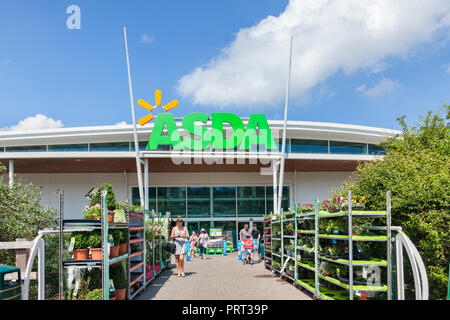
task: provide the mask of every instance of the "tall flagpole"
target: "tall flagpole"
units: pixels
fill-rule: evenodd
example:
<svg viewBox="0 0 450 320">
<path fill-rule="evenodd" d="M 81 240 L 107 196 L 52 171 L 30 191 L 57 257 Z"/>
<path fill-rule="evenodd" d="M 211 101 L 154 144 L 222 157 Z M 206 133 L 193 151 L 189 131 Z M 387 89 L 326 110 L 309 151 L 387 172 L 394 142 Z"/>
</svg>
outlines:
<svg viewBox="0 0 450 320">
<path fill-rule="evenodd" d="M 278 193 L 278 199 L 277 206 L 278 204 L 277 213 L 281 214 L 281 210 L 282 198 L 284 174 L 285 160 L 285 147 L 286 143 L 287 121 L 288 106 L 289 96 L 290 84 L 291 72 L 292 50 L 293 37 L 291 34 L 290 41 L 290 49 L 289 64 L 288 79 L 287 84 L 285 101 L 284 120 L 283 134 L 282 145 L 280 165 L 280 173 Z"/>
<path fill-rule="evenodd" d="M 130 68 L 128 48 L 127 42 L 127 38 L 126 27 L 124 27 L 124 36 L 126 52 L 127 66 L 128 71 L 129 89 L 132 116 L 133 126 L 134 141 L 136 154 L 137 178 L 138 178 L 139 193 L 141 206 L 144 208 L 144 196 L 142 178 L 142 171 L 140 155 L 139 150 L 139 146 L 137 132 L 135 117 L 134 99 L 133 98 L 132 84 Z"/>
</svg>

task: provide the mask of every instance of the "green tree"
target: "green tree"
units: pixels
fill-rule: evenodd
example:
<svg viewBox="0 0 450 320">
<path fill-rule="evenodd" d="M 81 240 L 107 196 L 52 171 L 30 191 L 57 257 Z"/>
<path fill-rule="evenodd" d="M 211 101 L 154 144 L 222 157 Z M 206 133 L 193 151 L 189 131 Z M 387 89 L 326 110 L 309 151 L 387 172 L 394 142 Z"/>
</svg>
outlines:
<svg viewBox="0 0 450 320">
<path fill-rule="evenodd" d="M 0 165 L 0 241 L 13 241 L 17 238 L 23 238 L 32 239 L 37 236 L 39 230 L 50 227 L 56 223 L 56 210 L 49 208 L 45 208 L 40 205 L 40 189 L 32 184 L 25 184 L 17 183 L 13 184 L 11 188 L 3 182 L 3 175 L 6 170 L 4 166 Z"/>
<path fill-rule="evenodd" d="M 434 113 L 430 111 L 417 125 L 409 128 L 405 121 L 405 117 L 397 118 L 403 129 L 401 135 L 389 139 L 381 145 L 387 150 L 384 159 L 364 163 L 359 165 L 353 177 L 343 183 L 341 187 L 335 194 L 344 195 L 349 188 L 354 194 L 365 195 L 368 199 L 366 207 L 374 210 L 386 208 L 385 194 L 387 190 L 391 190 L 392 210 L 392 225 L 402 226 L 403 230 L 411 239 L 418 249 L 426 266 L 430 285 L 430 299 L 445 299 L 447 287 L 450 246 L 449 218 L 450 184 L 450 146 L 449 141 L 450 133 L 449 118 L 450 106 L 444 105 L 445 118 L 438 112 Z M 409 296 L 413 293 L 410 289 Z"/>
<path fill-rule="evenodd" d="M 0 242 L 15 241 L 16 238 L 24 238 L 31 240 L 37 236 L 39 230 L 51 227 L 55 225 L 57 221 L 57 213 L 54 209 L 42 207 L 40 203 L 40 197 L 41 193 L 39 188 L 30 184 L 14 183 L 11 187 L 3 182 L 3 175 L 6 171 L 5 167 L 0 164 Z M 52 297 L 57 294 L 58 284 L 58 257 L 57 253 L 58 245 L 58 238 L 47 236 L 46 261 L 46 289 L 47 297 Z M 0 250 L 0 264 L 15 265 L 15 254 L 14 250 Z M 32 281 L 30 288 L 30 299 L 37 299 L 37 289 L 35 281 Z M 36 271 L 36 265 L 32 269 Z"/>
</svg>

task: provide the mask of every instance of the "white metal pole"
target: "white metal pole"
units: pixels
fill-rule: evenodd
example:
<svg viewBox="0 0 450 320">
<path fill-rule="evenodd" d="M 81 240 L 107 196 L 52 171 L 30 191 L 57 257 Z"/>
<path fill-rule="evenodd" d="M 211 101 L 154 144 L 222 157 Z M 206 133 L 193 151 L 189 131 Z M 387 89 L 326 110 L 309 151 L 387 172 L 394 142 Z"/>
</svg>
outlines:
<svg viewBox="0 0 450 320">
<path fill-rule="evenodd" d="M 136 123 L 135 118 L 135 114 L 134 101 L 132 87 L 131 75 L 128 50 L 127 39 L 126 27 L 124 27 L 124 36 L 126 52 L 127 65 L 129 85 L 129 90 L 131 106 L 133 126 L 134 143 L 135 145 L 136 156 L 137 174 L 139 190 L 140 200 L 141 206 L 144 207 L 144 196 L 143 192 L 142 173 L 141 163 L 139 149 L 139 145 L 138 141 Z"/>
<path fill-rule="evenodd" d="M 145 202 L 144 207 L 146 213 L 148 212 L 149 208 L 149 172 L 148 159 L 144 159 L 144 198 Z"/>
<path fill-rule="evenodd" d="M 286 91 L 285 103 L 284 118 L 283 135 L 282 144 L 280 168 L 280 174 L 278 194 L 278 207 L 277 211 L 281 214 L 281 207 L 284 177 L 285 157 L 286 132 L 287 130 L 287 117 L 288 109 L 289 93 L 290 85 L 292 57 L 292 46 L 293 38 L 291 34 L 290 41 L 290 49 L 289 64 L 288 77 Z"/>
<path fill-rule="evenodd" d="M 277 199 L 278 195 L 277 188 L 277 181 L 278 167 L 279 161 L 275 161 L 274 159 L 273 164 L 273 204 L 273 212 L 274 214 L 277 210 Z"/>
<path fill-rule="evenodd" d="M 9 187 L 12 187 L 14 182 L 14 160 L 9 160 Z"/>
</svg>

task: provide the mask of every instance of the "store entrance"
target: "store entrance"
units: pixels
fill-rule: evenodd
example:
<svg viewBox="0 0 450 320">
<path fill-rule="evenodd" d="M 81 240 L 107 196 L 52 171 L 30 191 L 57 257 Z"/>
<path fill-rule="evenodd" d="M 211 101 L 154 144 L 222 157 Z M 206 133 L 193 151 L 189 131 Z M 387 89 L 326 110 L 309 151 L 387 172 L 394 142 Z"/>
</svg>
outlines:
<svg viewBox="0 0 450 320">
<path fill-rule="evenodd" d="M 230 241 L 233 243 L 233 248 L 237 248 L 236 227 L 236 222 L 234 221 L 214 221 L 212 222 L 213 228 L 220 229 L 222 229 L 222 236 L 225 240 Z"/>
</svg>

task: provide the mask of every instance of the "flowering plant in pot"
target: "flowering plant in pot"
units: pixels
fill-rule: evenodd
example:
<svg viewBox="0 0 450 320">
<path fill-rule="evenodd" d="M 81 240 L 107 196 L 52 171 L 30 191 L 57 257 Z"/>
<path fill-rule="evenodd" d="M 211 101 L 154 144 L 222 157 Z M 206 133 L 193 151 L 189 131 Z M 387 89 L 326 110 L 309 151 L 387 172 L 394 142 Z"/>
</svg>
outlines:
<svg viewBox="0 0 450 320">
<path fill-rule="evenodd" d="M 89 259 L 89 243 L 88 239 L 89 237 L 87 233 L 85 232 L 77 232 L 79 231 L 71 233 L 73 238 L 74 236 L 75 240 L 73 252 L 74 260 L 85 260 Z"/>
<path fill-rule="evenodd" d="M 353 195 L 351 200 L 352 206 L 352 211 L 360 211 L 364 210 L 366 202 L 367 202 L 367 198 L 364 196 Z M 341 207 L 342 205 L 342 210 L 347 211 L 348 211 L 348 201 L 347 197 L 343 197 L 341 201 L 342 201 Z"/>
<path fill-rule="evenodd" d="M 287 236 L 288 235 L 293 235 L 294 230 L 294 226 L 290 221 L 286 226 L 285 228 Z"/>
<path fill-rule="evenodd" d="M 100 204 L 95 204 L 97 205 L 90 206 L 86 206 L 83 212 L 83 218 L 87 220 L 100 220 L 101 218 L 101 209 Z"/>
<path fill-rule="evenodd" d="M 339 198 L 335 198 L 323 201 L 321 207 L 331 213 L 335 213 L 340 211 L 341 209 L 341 198 L 337 197 Z"/>
<path fill-rule="evenodd" d="M 91 256 L 92 260 L 101 260 L 102 258 L 102 250 L 101 246 L 102 244 L 102 240 L 100 231 L 96 230 L 90 234 L 90 235 L 88 239 L 89 246 L 91 249 Z"/>
</svg>

